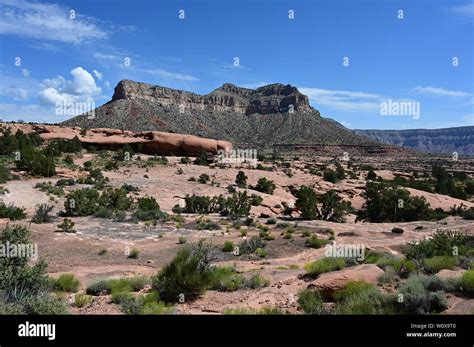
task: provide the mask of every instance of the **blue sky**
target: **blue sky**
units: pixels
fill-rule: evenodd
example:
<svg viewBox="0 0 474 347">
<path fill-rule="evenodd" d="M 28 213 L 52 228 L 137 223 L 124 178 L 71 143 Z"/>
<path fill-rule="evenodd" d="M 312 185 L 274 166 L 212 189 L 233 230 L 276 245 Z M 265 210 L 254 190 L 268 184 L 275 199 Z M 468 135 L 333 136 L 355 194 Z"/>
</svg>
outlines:
<svg viewBox="0 0 474 347">
<path fill-rule="evenodd" d="M 275 82 L 294 85 L 310 97 L 310 102 L 323 116 L 332 118 L 351 128 L 382 129 L 429 128 L 474 125 L 474 23 L 474 2 L 466 0 L 359 0 L 294 0 L 290 1 L 266 0 L 193 0 L 167 1 L 83 0 L 52 2 L 21 0 L 0 0 L 0 119 L 57 123 L 69 117 L 55 113 L 57 103 L 90 101 L 98 106 L 110 100 L 115 85 L 123 78 L 206 94 L 226 82 L 252 88 Z M 405 115 L 381 115 L 381 104 L 389 100 L 419 103 L 420 118 Z M 184 10 L 184 19 L 179 18 L 179 10 Z M 294 19 L 289 18 L 289 10 L 294 10 Z M 343 64 L 345 56 L 349 59 L 348 67 Z M 239 58 L 239 66 L 234 66 L 235 58 Z M 459 64 L 453 66 L 455 56 Z"/>
</svg>

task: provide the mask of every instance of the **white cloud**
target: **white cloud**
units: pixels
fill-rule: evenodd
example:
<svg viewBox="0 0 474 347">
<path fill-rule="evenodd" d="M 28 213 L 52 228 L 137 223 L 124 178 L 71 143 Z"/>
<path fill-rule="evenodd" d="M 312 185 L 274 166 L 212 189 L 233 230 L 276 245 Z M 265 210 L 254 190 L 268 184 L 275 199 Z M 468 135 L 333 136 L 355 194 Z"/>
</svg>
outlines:
<svg viewBox="0 0 474 347">
<path fill-rule="evenodd" d="M 103 74 L 98 71 L 94 69 L 93 72 L 96 77 L 98 80 L 102 80 Z"/>
<path fill-rule="evenodd" d="M 29 77 L 30 74 L 28 70 L 24 68 L 21 70 L 23 76 L 25 77 Z"/>
<path fill-rule="evenodd" d="M 112 88 L 111 87 L 111 85 L 109 81 L 105 81 L 104 83 L 104 87 L 106 87 L 108 89 Z"/>
<path fill-rule="evenodd" d="M 63 42 L 77 44 L 107 38 L 108 33 L 97 25 L 98 21 L 92 18 L 75 12 L 75 18 L 71 20 L 69 9 L 55 4 L 36 2 L 32 2 L 25 0 L 1 0 L 0 15 L 0 34 L 9 34 L 38 39 Z"/>
<path fill-rule="evenodd" d="M 429 86 L 424 86 L 426 87 L 421 86 L 417 86 L 415 89 L 416 92 L 420 92 L 421 93 L 434 95 L 445 96 L 461 97 L 468 96 L 471 94 L 466 92 L 460 91 L 456 91 L 440 88 Z"/>
<path fill-rule="evenodd" d="M 71 70 L 72 80 L 66 80 L 64 77 L 60 76 L 50 79 L 43 80 L 43 90 L 39 92 L 40 98 L 43 102 L 48 104 L 67 103 L 78 101 L 86 101 L 88 102 L 93 101 L 94 97 L 101 95 L 101 88 L 97 86 L 93 76 L 87 71 L 81 67 L 78 67 Z"/>
<path fill-rule="evenodd" d="M 199 81 L 199 79 L 195 77 L 190 75 L 172 72 L 166 71 L 162 69 L 141 69 L 137 70 L 139 71 L 150 74 L 159 76 L 163 78 L 167 78 L 186 81 Z"/>
<path fill-rule="evenodd" d="M 451 10 L 452 11 L 458 14 L 470 17 L 474 17 L 474 2 L 469 2 L 467 3 L 462 5 L 454 6 L 450 8 Z"/>
<path fill-rule="evenodd" d="M 19 87 L 13 86 L 9 86 L 11 87 L 0 87 L 0 96 L 3 96 L 11 98 L 18 101 L 24 100 L 28 99 L 28 92 L 26 89 Z"/>
<path fill-rule="evenodd" d="M 301 87 L 299 89 L 302 93 L 307 95 L 313 103 L 336 109 L 349 111 L 372 110 L 379 109 L 381 100 L 384 99 L 382 95 L 363 92 L 352 91 L 330 90 L 325 89 Z"/>
</svg>

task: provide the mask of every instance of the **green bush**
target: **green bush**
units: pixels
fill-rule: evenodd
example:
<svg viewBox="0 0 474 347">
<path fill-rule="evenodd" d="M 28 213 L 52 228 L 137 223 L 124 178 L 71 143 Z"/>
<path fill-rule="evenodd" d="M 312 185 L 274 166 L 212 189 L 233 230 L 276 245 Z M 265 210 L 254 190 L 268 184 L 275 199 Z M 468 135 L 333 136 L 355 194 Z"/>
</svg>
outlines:
<svg viewBox="0 0 474 347">
<path fill-rule="evenodd" d="M 471 294 L 471 295 L 474 294 L 474 270 L 468 270 L 464 272 L 461 278 L 460 286 L 461 286 L 463 290 Z"/>
<path fill-rule="evenodd" d="M 350 283 L 343 291 L 339 293 L 338 300 L 335 310 L 337 314 L 362 315 L 363 314 L 375 314 L 379 315 L 392 314 L 396 312 L 396 308 L 393 296 L 382 294 L 377 288 L 372 285 L 358 282 L 359 283 Z"/>
<path fill-rule="evenodd" d="M 210 176 L 207 174 L 204 173 L 202 174 L 198 177 L 198 182 L 202 184 L 205 184 L 210 181 Z"/>
<path fill-rule="evenodd" d="M 93 215 L 96 211 L 99 205 L 99 192 L 95 189 L 89 188 L 85 188 L 72 191 L 66 196 L 66 200 L 64 204 L 65 211 L 61 215 L 71 217 L 74 216 L 84 216 Z"/>
<path fill-rule="evenodd" d="M 451 256 L 433 256 L 435 257 L 425 259 L 423 263 L 425 268 L 427 272 L 432 273 L 436 273 L 441 270 L 444 269 L 452 269 L 457 266 L 459 265 L 459 260 L 457 257 Z"/>
<path fill-rule="evenodd" d="M 14 221 L 24 219 L 26 216 L 26 209 L 24 208 L 17 207 L 12 204 L 8 205 L 8 206 L 3 203 L 3 201 L 0 201 L 0 218 L 7 218 Z"/>
<path fill-rule="evenodd" d="M 74 305 L 79 308 L 81 308 L 88 304 L 92 302 L 93 299 L 92 296 L 85 294 L 76 294 L 74 297 Z"/>
<path fill-rule="evenodd" d="M 316 235 L 312 234 L 309 238 L 306 239 L 305 243 L 308 247 L 315 248 L 320 248 L 326 245 L 329 241 L 323 239 L 319 239 Z"/>
<path fill-rule="evenodd" d="M 50 212 L 54 209 L 54 205 L 44 204 L 39 204 L 41 205 L 37 205 L 36 209 L 35 214 L 32 219 L 32 222 L 38 224 L 51 222 L 53 220 L 53 216 L 50 215 Z"/>
<path fill-rule="evenodd" d="M 232 252 L 234 249 L 234 245 L 233 241 L 227 240 L 226 242 L 225 240 L 222 250 L 224 252 Z"/>
<path fill-rule="evenodd" d="M 78 291 L 80 283 L 78 279 L 72 274 L 61 274 L 54 282 L 54 289 L 59 291 L 68 292 L 74 292 L 74 293 Z"/>
<path fill-rule="evenodd" d="M 111 292 L 111 289 L 109 281 L 105 280 L 97 280 L 87 286 L 86 290 L 86 294 L 97 296 L 99 295 L 108 294 Z"/>
<path fill-rule="evenodd" d="M 65 302 L 49 294 L 42 294 L 38 296 L 28 295 L 22 303 L 23 309 L 24 314 L 29 315 L 58 315 L 67 314 L 67 306 Z"/>
<path fill-rule="evenodd" d="M 62 223 L 57 225 L 58 229 L 57 231 L 68 233 L 75 233 L 74 227 L 75 223 L 70 219 L 68 218 L 64 218 Z"/>
<path fill-rule="evenodd" d="M 317 291 L 306 289 L 298 292 L 298 305 L 302 308 L 304 313 L 312 315 L 319 315 L 327 313 L 324 308 L 323 301 L 321 294 Z"/>
<path fill-rule="evenodd" d="M 263 249 L 266 245 L 265 241 L 261 238 L 256 236 L 252 236 L 250 239 L 246 239 L 241 241 L 239 244 L 239 255 L 247 254 L 251 254 L 255 253 L 258 248 Z"/>
<path fill-rule="evenodd" d="M 245 188 L 247 185 L 247 180 L 248 178 L 243 171 L 239 171 L 237 175 L 236 176 L 235 182 L 237 186 L 241 188 Z"/>
<path fill-rule="evenodd" d="M 334 258 L 325 258 L 309 263 L 305 264 L 305 270 L 307 271 L 307 275 L 314 278 L 323 273 L 339 270 L 343 269 L 346 264 L 345 259 L 339 258 Z"/>
<path fill-rule="evenodd" d="M 187 298 L 191 298 L 202 294 L 208 288 L 211 283 L 213 273 L 211 263 L 213 256 L 213 247 L 201 241 L 196 245 L 189 245 L 179 249 L 174 259 L 161 270 L 153 279 L 153 288 L 158 291 L 161 299 L 167 302 L 175 302 L 179 300 L 179 296 L 183 295 Z"/>
<path fill-rule="evenodd" d="M 431 258 L 435 256 L 452 256 L 456 250 L 458 255 L 465 255 L 472 247 L 467 246 L 467 239 L 465 235 L 448 230 L 444 231 L 436 231 L 429 240 L 422 240 L 417 243 L 409 244 L 404 253 L 407 258 L 421 261 L 427 258 Z"/>
<path fill-rule="evenodd" d="M 398 291 L 398 312 L 406 314 L 429 314 L 443 311 L 447 308 L 447 304 L 445 295 L 443 291 L 428 287 L 431 281 L 427 281 L 427 276 L 423 275 L 413 275 L 408 278 L 405 284 L 401 285 Z"/>
<path fill-rule="evenodd" d="M 406 278 L 412 273 L 416 270 L 416 266 L 414 262 L 408 259 L 402 259 L 394 257 L 381 257 L 377 262 L 377 266 L 384 269 L 388 266 L 392 267 L 398 275 L 402 278 Z"/>
<path fill-rule="evenodd" d="M 259 274 L 253 274 L 246 282 L 246 286 L 252 289 L 260 288 L 261 287 L 265 287 L 269 286 L 270 282 L 267 278 L 265 278 Z"/>
<path fill-rule="evenodd" d="M 337 172 L 331 169 L 326 169 L 325 171 L 324 169 L 323 178 L 324 180 L 332 183 L 336 183 L 338 181 L 338 177 Z"/>
<path fill-rule="evenodd" d="M 129 259 L 138 259 L 140 251 L 137 249 L 132 249 L 130 252 L 130 254 L 128 256 Z"/>
<path fill-rule="evenodd" d="M 263 177 L 259 179 L 256 186 L 252 188 L 260 192 L 272 195 L 274 191 L 276 188 L 276 186 L 273 181 L 266 179 L 268 178 Z"/>
<path fill-rule="evenodd" d="M 12 179 L 12 176 L 9 169 L 4 164 L 0 163 L 0 184 L 6 183 L 8 181 Z"/>
</svg>

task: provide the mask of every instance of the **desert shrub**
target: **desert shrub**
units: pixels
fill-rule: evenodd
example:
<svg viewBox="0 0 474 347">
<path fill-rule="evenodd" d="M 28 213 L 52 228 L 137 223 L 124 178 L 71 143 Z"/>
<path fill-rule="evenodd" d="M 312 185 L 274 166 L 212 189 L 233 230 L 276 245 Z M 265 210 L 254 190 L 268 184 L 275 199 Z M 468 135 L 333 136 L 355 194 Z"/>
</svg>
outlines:
<svg viewBox="0 0 474 347">
<path fill-rule="evenodd" d="M 139 220 L 145 221 L 154 220 L 166 220 L 168 217 L 166 213 L 161 211 L 160 207 L 155 198 L 146 196 L 138 199 L 138 203 L 137 210 L 133 213 L 133 217 Z"/>
<path fill-rule="evenodd" d="M 108 250 L 107 252 L 107 249 L 103 248 L 98 252 L 98 255 L 102 256 L 103 255 L 107 254 Z"/>
<path fill-rule="evenodd" d="M 186 237 L 182 236 L 180 236 L 178 242 L 180 244 L 185 244 L 187 241 Z"/>
<path fill-rule="evenodd" d="M 47 264 L 41 260 L 30 266 L 29 263 L 29 257 L 0 257 L 0 290 L 2 294 L 0 301 L 7 306 L 7 309 L 20 311 L 24 314 L 61 314 L 66 313 L 66 307 L 63 302 L 51 296 L 49 292 L 51 288 L 49 279 L 47 275 Z M 8 226 L 0 233 L 0 244 L 21 245 L 26 245 L 31 244 L 29 240 L 29 230 L 22 226 L 18 225 Z"/>
<path fill-rule="evenodd" d="M 109 187 L 104 190 L 101 195 L 98 201 L 99 205 L 104 208 L 108 209 L 112 211 L 125 211 L 130 209 L 132 205 L 132 200 L 128 196 L 128 191 L 122 188 L 111 188 Z M 139 209 L 143 209 L 143 205 L 145 205 L 142 200 L 147 198 L 139 199 L 138 203 Z M 159 210 L 159 204 L 158 207 Z"/>
<path fill-rule="evenodd" d="M 45 154 L 56 157 L 60 156 L 64 153 L 79 153 L 82 149 L 82 143 L 76 135 L 72 140 L 64 140 L 62 139 L 49 141 L 45 149 Z"/>
<path fill-rule="evenodd" d="M 226 242 L 225 240 L 222 250 L 224 252 L 232 252 L 234 249 L 234 245 L 233 241 L 227 240 Z"/>
<path fill-rule="evenodd" d="M 132 249 L 129 254 L 128 257 L 130 259 L 138 259 L 140 251 L 137 249 Z"/>
<path fill-rule="evenodd" d="M 446 298 L 444 292 L 440 290 L 436 291 L 431 290 L 427 287 L 430 282 L 426 280 L 426 275 L 413 275 L 408 278 L 405 284 L 401 285 L 398 290 L 398 310 L 400 313 L 411 314 L 428 314 L 442 311 L 447 308 Z"/>
<path fill-rule="evenodd" d="M 225 203 L 225 209 L 221 204 L 220 211 L 221 215 L 225 215 L 229 214 L 233 217 L 247 216 L 249 214 L 251 207 L 250 200 L 248 196 L 246 191 L 242 192 L 238 192 L 234 193 L 229 197 Z"/>
<path fill-rule="evenodd" d="M 189 157 L 185 156 L 187 157 L 181 157 L 180 162 L 181 164 L 185 164 L 187 165 L 192 163 L 192 161 Z"/>
<path fill-rule="evenodd" d="M 467 239 L 465 235 L 448 230 L 443 231 L 436 231 L 429 240 L 422 240 L 417 243 L 409 244 L 404 251 L 406 258 L 421 261 L 427 258 L 431 258 L 435 256 L 452 256 L 456 249 L 459 255 L 465 255 L 471 248 L 467 244 Z"/>
<path fill-rule="evenodd" d="M 0 202 L 0 218 L 7 218 L 14 221 L 24 219 L 26 216 L 26 210 L 25 208 L 17 207 L 12 204 L 6 205 L 1 200 Z"/>
<path fill-rule="evenodd" d="M 71 186 L 75 185 L 76 183 L 76 181 L 72 178 L 68 178 L 70 179 L 59 179 L 56 183 L 55 185 L 58 187 Z"/>
<path fill-rule="evenodd" d="M 105 294 L 109 294 L 111 291 L 110 285 L 109 281 L 105 280 L 97 280 L 88 285 L 86 289 L 86 294 L 92 295 L 96 296 Z"/>
<path fill-rule="evenodd" d="M 33 296 L 31 295 L 25 298 L 26 299 L 22 302 L 23 310 L 24 314 L 29 315 L 59 315 L 67 313 L 67 307 L 66 303 L 62 300 L 57 298 L 50 294 L 42 294 L 38 296 Z"/>
<path fill-rule="evenodd" d="M 267 250 L 263 248 L 258 248 L 255 250 L 255 254 L 260 257 L 263 258 L 267 256 L 268 254 Z"/>
<path fill-rule="evenodd" d="M 373 181 L 377 180 L 377 176 L 375 172 L 372 169 L 367 172 L 367 180 L 371 180 Z"/>
<path fill-rule="evenodd" d="M 20 150 L 20 160 L 16 162 L 16 166 L 18 170 L 22 171 L 26 171 L 34 176 L 51 177 L 56 174 L 55 166 L 54 157 L 45 155 L 43 152 L 36 149 L 32 147 L 28 147 Z"/>
<path fill-rule="evenodd" d="M 208 158 L 207 153 L 203 150 L 202 149 L 199 153 L 198 157 L 194 160 L 194 164 L 198 165 L 202 165 L 207 166 L 208 164 Z"/>
<path fill-rule="evenodd" d="M 247 280 L 246 281 L 246 286 L 252 289 L 260 288 L 261 287 L 265 287 L 269 286 L 270 282 L 267 278 L 265 278 L 259 274 L 254 274 Z"/>
<path fill-rule="evenodd" d="M 49 214 L 53 210 L 54 206 L 53 205 L 45 204 L 39 204 L 41 205 L 37 205 L 35 213 L 32 219 L 33 223 L 39 224 L 44 223 L 48 223 L 52 221 L 54 217 Z"/>
<path fill-rule="evenodd" d="M 277 223 L 277 219 L 273 217 L 271 218 L 269 218 L 266 222 L 266 224 L 271 225 L 273 225 Z"/>
<path fill-rule="evenodd" d="M 252 188 L 260 192 L 272 195 L 274 191 L 276 188 L 276 186 L 273 181 L 266 179 L 268 178 L 262 177 L 257 181 L 257 185 Z"/>
<path fill-rule="evenodd" d="M 88 304 L 92 302 L 93 299 L 92 296 L 85 294 L 76 294 L 74 297 L 74 305 L 79 308 L 81 308 Z"/>
<path fill-rule="evenodd" d="M 464 211 L 462 215 L 463 219 L 470 220 L 474 220 L 474 208 L 472 207 Z"/>
<path fill-rule="evenodd" d="M 134 299 L 133 295 L 129 292 L 125 291 L 120 291 L 116 292 L 112 292 L 111 297 L 111 302 L 120 305 L 125 304 Z"/>
<path fill-rule="evenodd" d="M 210 181 L 210 176 L 207 174 L 204 173 L 202 174 L 198 177 L 198 182 L 202 184 L 205 184 Z"/>
<path fill-rule="evenodd" d="M 248 178 L 243 171 L 239 171 L 237 175 L 236 176 L 235 182 L 237 186 L 241 188 L 245 188 L 247 185 L 247 180 Z"/>
<path fill-rule="evenodd" d="M 78 279 L 72 274 L 61 274 L 54 282 L 53 288 L 56 290 L 60 291 L 69 292 L 74 292 L 74 293 L 78 291 L 80 283 Z"/>
<path fill-rule="evenodd" d="M 97 209 L 98 205 L 99 197 L 99 192 L 95 189 L 87 188 L 82 189 L 78 189 L 71 192 L 66 196 L 66 201 L 64 202 L 64 206 L 65 210 L 61 215 L 70 217 L 73 216 L 84 216 L 93 215 Z"/>
<path fill-rule="evenodd" d="M 404 189 L 390 187 L 385 184 L 377 182 L 369 181 L 366 185 L 366 189 L 364 196 L 366 200 L 362 209 L 358 211 L 358 220 L 364 219 L 370 222 L 407 222 L 421 220 L 430 220 L 435 218 L 433 210 L 429 206 L 424 197 L 411 197 L 409 192 Z M 394 208 L 399 206 L 401 200 L 403 203 L 403 208 Z"/>
<path fill-rule="evenodd" d="M 416 270 L 416 265 L 412 260 L 406 259 L 402 259 L 394 257 L 382 257 L 377 261 L 377 265 L 383 269 L 389 266 L 392 267 L 401 278 L 406 278 L 412 273 Z"/>
<path fill-rule="evenodd" d="M 349 202 L 342 201 L 335 190 L 330 190 L 318 197 L 315 191 L 311 188 L 303 185 L 296 193 L 297 200 L 296 200 L 295 205 L 299 210 L 303 219 L 320 219 L 337 222 L 343 222 L 345 214 L 346 214 L 351 210 L 351 206 Z M 318 202 L 321 203 L 321 208 L 317 206 Z"/>
<path fill-rule="evenodd" d="M 425 259 L 423 262 L 425 270 L 430 273 L 435 273 L 443 269 L 452 269 L 457 266 L 459 265 L 459 260 L 457 257 L 451 256 L 433 256 L 435 257 Z"/>
<path fill-rule="evenodd" d="M 0 163 L 0 184 L 5 183 L 9 180 L 13 179 L 9 169 L 4 164 Z"/>
<path fill-rule="evenodd" d="M 61 232 L 70 233 L 75 233 L 74 227 L 75 223 L 70 219 L 68 218 L 64 218 L 62 223 L 61 223 L 57 225 L 58 229 L 57 231 Z"/>
<path fill-rule="evenodd" d="M 320 239 L 315 235 L 314 234 L 312 235 L 306 239 L 305 243 L 308 247 L 315 248 L 320 248 L 322 247 L 328 243 L 328 241 L 323 239 Z"/>
<path fill-rule="evenodd" d="M 345 259 L 339 258 L 332 258 L 327 257 L 310 263 L 305 264 L 305 270 L 307 271 L 307 275 L 311 277 L 316 277 L 322 273 L 343 269 L 346 265 Z"/>
<path fill-rule="evenodd" d="M 312 315 L 316 315 L 325 314 L 326 312 L 324 308 L 323 301 L 322 297 L 319 291 L 315 291 L 307 289 L 304 289 L 298 293 L 298 305 L 302 308 L 304 313 Z"/>
<path fill-rule="evenodd" d="M 255 194 L 251 194 L 250 199 L 250 204 L 253 206 L 260 206 L 262 204 L 263 200 L 264 199 L 260 196 Z"/>
<path fill-rule="evenodd" d="M 214 258 L 214 253 L 212 245 L 200 241 L 198 244 L 185 246 L 178 251 L 175 257 L 170 263 L 163 267 L 159 273 L 152 279 L 153 288 L 158 291 L 161 299 L 167 302 L 175 302 L 179 300 L 179 295 L 182 294 L 187 298 L 196 296 L 202 294 L 211 284 L 213 272 L 211 263 Z"/>
<path fill-rule="evenodd" d="M 394 299 L 393 297 L 382 293 L 375 287 L 369 284 L 358 282 L 350 283 L 341 292 L 336 293 L 338 302 L 335 310 L 337 314 L 348 314 L 352 315 L 357 314 L 393 314 L 396 310 Z"/>
<path fill-rule="evenodd" d="M 256 236 L 252 236 L 250 239 L 246 239 L 241 241 L 239 244 L 239 255 L 248 254 L 253 254 L 259 248 L 264 248 L 266 244 L 264 240 L 261 238 Z"/>
<path fill-rule="evenodd" d="M 331 169 L 325 169 L 323 173 L 323 178 L 324 180 L 332 183 L 336 183 L 338 181 L 338 177 L 337 172 Z"/>
<path fill-rule="evenodd" d="M 45 192 L 48 194 L 50 194 L 58 196 L 62 196 L 64 195 L 64 191 L 62 187 L 60 186 L 53 186 L 51 182 L 40 182 L 35 185 L 35 188 L 41 190 L 39 191 Z"/>
<path fill-rule="evenodd" d="M 474 270 L 468 270 L 463 273 L 463 274 L 461 278 L 460 285 L 464 291 L 465 291 L 471 294 L 471 295 L 474 294 Z"/>
<path fill-rule="evenodd" d="M 220 230 L 221 228 L 219 224 L 207 218 L 205 218 L 201 216 L 198 220 L 196 224 L 196 229 L 199 230 Z"/>
</svg>

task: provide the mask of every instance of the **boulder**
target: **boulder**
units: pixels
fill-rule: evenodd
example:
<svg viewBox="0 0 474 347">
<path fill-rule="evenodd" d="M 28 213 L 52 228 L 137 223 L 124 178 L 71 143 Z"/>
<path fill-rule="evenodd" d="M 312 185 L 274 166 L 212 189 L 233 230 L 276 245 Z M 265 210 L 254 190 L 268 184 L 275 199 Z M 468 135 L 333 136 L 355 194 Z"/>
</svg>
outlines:
<svg viewBox="0 0 474 347">
<path fill-rule="evenodd" d="M 361 281 L 372 284 L 376 284 L 379 277 L 384 274 L 384 271 L 374 264 L 363 264 L 350 267 L 340 270 L 321 274 L 318 278 L 309 284 L 307 288 L 314 288 L 320 290 L 326 296 L 331 297 L 335 292 L 344 288 L 349 282 Z"/>
<path fill-rule="evenodd" d="M 453 279 L 460 278 L 463 274 L 465 271 L 464 269 L 456 270 L 442 269 L 444 270 L 441 270 L 437 273 L 436 274 L 437 277 L 443 280 Z"/>
</svg>

